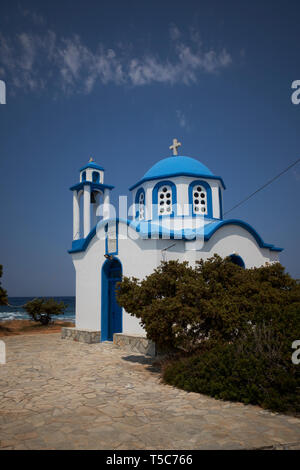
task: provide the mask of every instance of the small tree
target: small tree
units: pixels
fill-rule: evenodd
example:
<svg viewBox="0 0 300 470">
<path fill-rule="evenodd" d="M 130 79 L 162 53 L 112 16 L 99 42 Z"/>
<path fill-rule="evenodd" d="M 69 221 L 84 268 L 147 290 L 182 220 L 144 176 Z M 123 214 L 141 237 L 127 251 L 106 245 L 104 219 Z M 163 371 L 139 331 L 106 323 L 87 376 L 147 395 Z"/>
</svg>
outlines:
<svg viewBox="0 0 300 470">
<path fill-rule="evenodd" d="M 7 294 L 6 290 L 1 287 L 1 280 L 0 282 L 0 305 L 7 305 L 8 301 Z M 2 277 L 3 271 L 3 267 L 4 266 L 0 265 L 0 278 Z"/>
<path fill-rule="evenodd" d="M 53 298 L 47 299 L 42 298 L 40 299 L 35 299 L 26 303 L 24 307 L 27 313 L 31 316 L 34 321 L 40 321 L 43 325 L 47 325 L 50 321 L 52 315 L 64 315 L 64 310 L 68 307 L 62 302 L 56 302 Z"/>
</svg>

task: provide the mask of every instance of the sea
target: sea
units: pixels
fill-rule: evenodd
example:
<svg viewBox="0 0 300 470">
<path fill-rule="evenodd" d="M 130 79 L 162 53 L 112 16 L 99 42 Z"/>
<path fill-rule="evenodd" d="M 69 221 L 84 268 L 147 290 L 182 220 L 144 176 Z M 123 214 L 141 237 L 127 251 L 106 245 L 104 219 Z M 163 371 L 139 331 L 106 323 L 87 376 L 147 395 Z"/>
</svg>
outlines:
<svg viewBox="0 0 300 470">
<path fill-rule="evenodd" d="M 0 305 L 0 321 L 30 319 L 30 317 L 22 307 L 22 305 L 35 298 L 46 298 L 44 299 L 51 298 L 49 297 L 8 297 L 8 303 L 12 306 Z M 53 316 L 54 319 L 69 321 L 75 321 L 75 297 L 71 296 L 67 296 L 65 297 L 61 296 L 59 297 L 51 297 L 55 300 L 59 302 L 64 302 L 67 306 L 64 315 Z"/>
</svg>

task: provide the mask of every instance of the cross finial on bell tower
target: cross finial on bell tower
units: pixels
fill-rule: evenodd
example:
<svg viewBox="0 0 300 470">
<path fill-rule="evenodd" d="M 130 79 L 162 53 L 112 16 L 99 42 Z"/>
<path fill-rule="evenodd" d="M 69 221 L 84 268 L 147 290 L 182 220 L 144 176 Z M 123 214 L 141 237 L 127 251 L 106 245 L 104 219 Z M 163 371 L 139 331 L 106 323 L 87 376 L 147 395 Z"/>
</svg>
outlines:
<svg viewBox="0 0 300 470">
<path fill-rule="evenodd" d="M 176 140 L 178 139 L 174 138 L 173 140 L 173 144 L 168 148 L 172 150 L 173 150 L 173 155 L 178 155 L 177 147 L 180 147 L 181 145 L 181 143 Z"/>
</svg>

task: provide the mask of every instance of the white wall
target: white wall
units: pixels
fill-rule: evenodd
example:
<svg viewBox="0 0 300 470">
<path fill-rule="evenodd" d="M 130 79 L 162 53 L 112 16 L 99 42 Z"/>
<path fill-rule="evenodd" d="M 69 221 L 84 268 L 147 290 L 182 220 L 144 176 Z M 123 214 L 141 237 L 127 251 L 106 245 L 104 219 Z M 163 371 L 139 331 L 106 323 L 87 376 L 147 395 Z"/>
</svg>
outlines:
<svg viewBox="0 0 300 470">
<path fill-rule="evenodd" d="M 105 252 L 105 241 L 94 237 L 90 243 L 88 249 L 84 252 L 76 253 L 72 255 L 74 265 L 76 272 L 76 328 L 83 329 L 90 329 L 98 332 L 101 328 L 101 269 L 105 260 L 104 256 Z"/>
</svg>

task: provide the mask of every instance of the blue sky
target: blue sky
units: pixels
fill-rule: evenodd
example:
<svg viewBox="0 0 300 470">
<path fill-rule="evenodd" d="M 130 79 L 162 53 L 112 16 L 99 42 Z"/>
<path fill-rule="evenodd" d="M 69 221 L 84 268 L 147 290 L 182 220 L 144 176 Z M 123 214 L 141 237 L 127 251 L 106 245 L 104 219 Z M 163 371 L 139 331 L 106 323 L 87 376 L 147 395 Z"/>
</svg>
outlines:
<svg viewBox="0 0 300 470">
<path fill-rule="evenodd" d="M 74 269 L 68 251 L 72 240 L 72 195 L 68 188 L 79 180 L 78 169 L 86 163 L 91 155 L 106 169 L 105 182 L 115 185 L 113 202 L 119 194 L 128 194 L 128 190 L 157 160 L 170 155 L 169 146 L 174 136 L 182 142 L 181 153 L 197 158 L 225 180 L 224 206 L 227 210 L 300 157 L 300 107 L 291 103 L 291 82 L 300 78 L 299 23 L 300 4 L 296 1 L 162 1 L 47 1 L 2 1 L 0 17 L 0 79 L 5 80 L 7 89 L 7 105 L 0 105 L 1 217 L 1 244 L 0 263 L 4 265 L 3 283 L 11 296 L 73 295 L 75 283 Z M 300 166 L 298 165 L 246 203 L 231 213 L 229 217 L 242 218 L 254 226 L 266 242 L 285 247 L 280 261 L 294 277 L 300 278 L 299 209 Z"/>
</svg>

